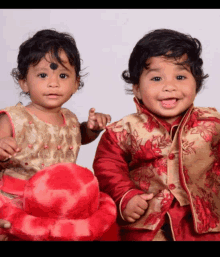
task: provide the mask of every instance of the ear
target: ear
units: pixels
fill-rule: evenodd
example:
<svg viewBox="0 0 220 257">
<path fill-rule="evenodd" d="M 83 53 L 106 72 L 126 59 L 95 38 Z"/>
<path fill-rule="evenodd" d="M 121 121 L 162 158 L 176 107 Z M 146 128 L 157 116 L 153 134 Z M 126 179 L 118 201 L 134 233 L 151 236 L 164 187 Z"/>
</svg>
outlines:
<svg viewBox="0 0 220 257">
<path fill-rule="evenodd" d="M 28 84 L 27 86 L 27 82 L 24 78 L 23 80 L 19 80 L 19 84 L 23 92 L 28 93 L 29 91 Z"/>
<path fill-rule="evenodd" d="M 75 82 L 73 88 L 73 90 L 72 94 L 73 94 L 78 90 L 80 82 L 80 77 L 78 77 Z"/>
<path fill-rule="evenodd" d="M 142 99 L 141 96 L 140 92 L 139 85 L 136 84 L 132 86 L 133 92 L 136 97 L 141 100 Z"/>
</svg>

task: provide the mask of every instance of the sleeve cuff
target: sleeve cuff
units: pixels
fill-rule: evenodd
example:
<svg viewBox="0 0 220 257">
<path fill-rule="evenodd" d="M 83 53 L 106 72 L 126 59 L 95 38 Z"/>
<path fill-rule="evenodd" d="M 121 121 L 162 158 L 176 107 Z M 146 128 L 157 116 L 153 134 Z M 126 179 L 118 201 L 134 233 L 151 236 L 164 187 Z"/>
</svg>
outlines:
<svg viewBox="0 0 220 257">
<path fill-rule="evenodd" d="M 134 197 L 135 195 L 144 194 L 144 191 L 143 191 L 136 189 L 132 189 L 128 191 L 123 195 L 123 196 L 120 201 L 119 205 L 119 209 L 120 215 L 123 220 L 125 220 L 122 214 L 122 213 L 130 199 Z"/>
</svg>

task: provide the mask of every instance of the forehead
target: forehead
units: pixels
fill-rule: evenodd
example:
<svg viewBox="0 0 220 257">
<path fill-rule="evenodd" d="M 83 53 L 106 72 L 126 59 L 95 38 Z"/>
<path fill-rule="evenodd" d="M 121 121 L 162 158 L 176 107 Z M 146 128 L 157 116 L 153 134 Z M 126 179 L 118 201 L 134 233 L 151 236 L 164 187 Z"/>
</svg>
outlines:
<svg viewBox="0 0 220 257">
<path fill-rule="evenodd" d="M 166 56 L 162 56 L 152 57 L 148 59 L 147 64 L 152 66 L 153 65 L 158 65 L 158 66 L 166 64 L 169 65 L 178 65 L 186 61 L 187 57 L 188 56 L 184 55 L 179 58 L 171 58 L 173 57 L 167 58 Z"/>
<path fill-rule="evenodd" d="M 32 67 L 36 69 L 41 68 L 49 68 L 53 70 L 55 70 L 58 68 L 66 69 L 70 71 L 75 71 L 75 67 L 70 65 L 68 58 L 66 54 L 62 49 L 59 54 L 59 55 L 61 62 L 60 64 L 59 62 L 55 56 L 51 53 L 47 53 L 40 61 L 37 65 L 32 65 Z"/>
</svg>

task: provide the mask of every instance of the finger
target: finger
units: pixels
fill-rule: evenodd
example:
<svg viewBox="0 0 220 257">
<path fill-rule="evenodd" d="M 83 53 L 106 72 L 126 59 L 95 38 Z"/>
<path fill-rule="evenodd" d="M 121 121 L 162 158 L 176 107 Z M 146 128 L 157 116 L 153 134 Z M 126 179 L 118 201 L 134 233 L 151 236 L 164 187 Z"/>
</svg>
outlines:
<svg viewBox="0 0 220 257">
<path fill-rule="evenodd" d="M 96 115 L 96 121 L 99 127 L 99 128 L 103 128 L 103 125 L 104 121 L 103 116 L 99 115 Z"/>
<path fill-rule="evenodd" d="M 0 235 L 0 241 L 8 241 L 8 239 L 7 235 Z"/>
<path fill-rule="evenodd" d="M 135 212 L 133 212 L 131 216 L 133 219 L 139 219 L 140 217 L 140 215 Z"/>
<path fill-rule="evenodd" d="M 4 152 L 11 156 L 15 154 L 16 153 L 15 149 L 11 147 L 11 146 L 6 143 L 3 143 L 0 147 Z"/>
<path fill-rule="evenodd" d="M 107 115 L 103 115 L 102 119 L 103 127 L 104 128 L 106 128 L 107 122 L 108 124 L 108 119 Z"/>
<path fill-rule="evenodd" d="M 91 108 L 89 111 L 89 116 L 93 116 L 95 113 L 95 108 Z"/>
<path fill-rule="evenodd" d="M 151 200 L 153 197 L 154 196 L 152 192 L 151 194 L 143 194 L 139 196 L 144 200 Z"/>
<path fill-rule="evenodd" d="M 137 213 L 139 215 L 143 215 L 145 213 L 145 209 L 140 208 L 142 207 L 138 207 L 135 209 L 135 213 Z"/>
<path fill-rule="evenodd" d="M 110 115 L 106 115 L 107 119 L 107 123 L 110 123 L 111 121 L 111 116 Z"/>
<path fill-rule="evenodd" d="M 10 155 L 2 149 L 0 149 L 0 160 L 2 161 L 6 161 L 6 160 L 11 158 L 13 156 Z"/>
<path fill-rule="evenodd" d="M 129 217 L 125 219 L 127 220 L 127 221 L 131 223 L 134 223 L 136 220 L 130 217 Z"/>
<path fill-rule="evenodd" d="M 148 207 L 148 204 L 146 200 L 140 199 L 140 202 L 139 200 L 137 204 L 138 206 L 138 207 L 145 211 Z"/>
<path fill-rule="evenodd" d="M 10 228 L 11 227 L 11 223 L 5 220 L 0 219 L 0 228 Z"/>
<path fill-rule="evenodd" d="M 107 121 L 106 116 L 102 115 L 101 118 L 101 127 L 104 129 L 107 123 Z"/>
<path fill-rule="evenodd" d="M 18 146 L 16 141 L 15 138 L 11 137 L 5 137 L 7 138 L 3 138 L 1 141 L 1 145 L 4 144 L 6 144 L 10 146 L 13 150 L 19 152 L 17 151 L 21 151 L 21 150 Z"/>
<path fill-rule="evenodd" d="M 87 125 L 87 126 L 89 129 L 93 129 L 95 126 L 95 121 L 91 120 L 88 120 Z"/>
</svg>

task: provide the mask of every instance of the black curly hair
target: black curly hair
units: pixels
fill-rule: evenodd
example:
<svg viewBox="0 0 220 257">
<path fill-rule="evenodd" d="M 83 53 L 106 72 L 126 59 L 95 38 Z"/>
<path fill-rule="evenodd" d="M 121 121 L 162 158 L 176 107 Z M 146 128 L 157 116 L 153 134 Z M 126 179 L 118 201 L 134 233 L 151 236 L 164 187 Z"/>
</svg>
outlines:
<svg viewBox="0 0 220 257">
<path fill-rule="evenodd" d="M 130 56 L 128 67 L 128 70 L 126 70 L 122 73 L 122 77 L 126 83 L 135 85 L 138 85 L 140 77 L 144 68 L 148 69 L 149 65 L 148 60 L 152 57 L 164 56 L 167 58 L 173 58 L 177 60 L 185 54 L 187 55 L 187 59 L 181 64 L 189 66 L 194 77 L 196 81 L 196 92 L 198 93 L 201 89 L 205 78 L 207 78 L 208 74 L 204 75 L 203 68 L 202 70 L 203 61 L 201 57 L 202 46 L 199 40 L 190 36 L 173 30 L 167 29 L 157 29 L 146 34 L 143 38 L 138 41 L 133 50 Z M 131 94 L 133 93 L 132 89 L 126 88 L 127 93 Z"/>
<path fill-rule="evenodd" d="M 70 34 L 57 32 L 56 30 L 50 29 L 44 29 L 46 30 L 41 30 L 37 32 L 34 36 L 30 38 L 21 44 L 19 48 L 19 53 L 17 59 L 17 68 L 12 69 L 11 75 L 17 83 L 21 80 L 27 79 L 26 78 L 28 71 L 30 65 L 37 65 L 40 61 L 47 53 L 51 53 L 62 66 L 64 66 L 59 56 L 61 50 L 65 51 L 69 61 L 70 65 L 74 66 L 77 78 L 80 78 L 79 89 L 83 87 L 85 83 L 81 79 L 80 73 L 81 71 L 81 61 L 79 52 L 77 48 L 75 40 Z M 28 95 L 28 93 L 21 92 L 23 93 Z"/>
</svg>

